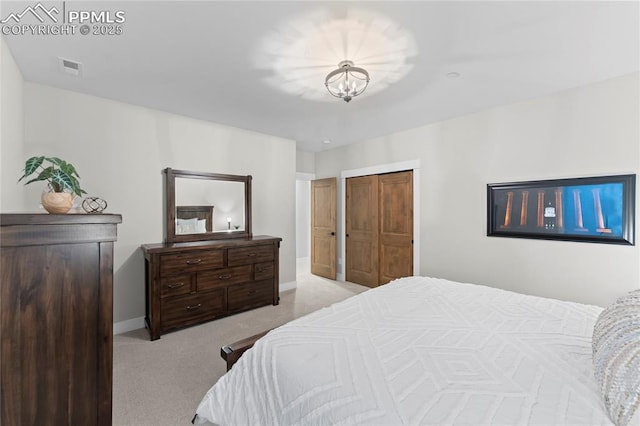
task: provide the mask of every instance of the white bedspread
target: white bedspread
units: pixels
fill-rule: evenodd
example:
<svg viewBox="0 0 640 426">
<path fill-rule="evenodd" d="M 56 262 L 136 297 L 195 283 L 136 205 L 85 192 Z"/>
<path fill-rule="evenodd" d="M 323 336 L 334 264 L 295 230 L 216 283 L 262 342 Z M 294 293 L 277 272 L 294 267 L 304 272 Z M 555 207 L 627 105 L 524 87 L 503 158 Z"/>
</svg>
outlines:
<svg viewBox="0 0 640 426">
<path fill-rule="evenodd" d="M 207 420 L 220 425 L 329 425 L 352 424 L 379 425 L 421 424 L 446 425 L 612 425 L 605 413 L 593 375 L 591 355 L 591 338 L 593 326 L 602 308 L 518 294 L 497 289 L 430 278 L 413 277 L 399 280 L 353 297 L 275 329 L 242 356 L 238 363 L 210 389 L 197 409 L 198 420 Z"/>
</svg>

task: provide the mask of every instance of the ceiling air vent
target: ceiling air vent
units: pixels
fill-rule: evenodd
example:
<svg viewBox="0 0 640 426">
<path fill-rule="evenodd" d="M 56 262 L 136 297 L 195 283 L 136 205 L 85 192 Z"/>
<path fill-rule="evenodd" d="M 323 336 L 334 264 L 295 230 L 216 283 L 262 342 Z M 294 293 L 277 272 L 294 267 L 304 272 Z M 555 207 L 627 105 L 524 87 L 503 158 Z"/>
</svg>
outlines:
<svg viewBox="0 0 640 426">
<path fill-rule="evenodd" d="M 80 76 L 82 69 L 82 64 L 78 62 L 63 58 L 59 57 L 60 70 L 68 74 L 75 76 Z"/>
</svg>

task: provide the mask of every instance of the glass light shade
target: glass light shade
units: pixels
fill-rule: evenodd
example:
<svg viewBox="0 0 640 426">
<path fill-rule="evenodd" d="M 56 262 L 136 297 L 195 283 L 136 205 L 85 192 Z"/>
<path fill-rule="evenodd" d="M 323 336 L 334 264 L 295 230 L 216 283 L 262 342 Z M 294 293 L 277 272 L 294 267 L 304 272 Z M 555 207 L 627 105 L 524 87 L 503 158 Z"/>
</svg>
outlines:
<svg viewBox="0 0 640 426">
<path fill-rule="evenodd" d="M 354 97 L 359 95 L 364 92 L 368 85 L 370 80 L 368 72 L 365 69 L 354 66 L 353 62 L 345 60 L 339 63 L 337 69 L 329 73 L 325 79 L 325 85 L 331 95 L 343 99 L 348 102 Z"/>
</svg>

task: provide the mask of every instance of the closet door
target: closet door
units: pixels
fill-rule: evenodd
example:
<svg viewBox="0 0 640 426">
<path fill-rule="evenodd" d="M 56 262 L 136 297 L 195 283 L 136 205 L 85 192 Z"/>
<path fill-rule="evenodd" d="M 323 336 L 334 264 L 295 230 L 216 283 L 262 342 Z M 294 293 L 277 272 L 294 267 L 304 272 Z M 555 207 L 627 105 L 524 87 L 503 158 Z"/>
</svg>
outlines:
<svg viewBox="0 0 640 426">
<path fill-rule="evenodd" d="M 346 181 L 346 257 L 345 262 L 346 280 L 355 283 L 371 287 L 375 287 L 379 284 L 378 239 L 379 218 L 378 213 L 378 175 L 349 178 Z"/>
<path fill-rule="evenodd" d="M 379 284 L 384 284 L 394 279 L 413 275 L 413 171 L 407 171 L 380 175 L 379 179 L 380 222 L 379 245 Z"/>
</svg>

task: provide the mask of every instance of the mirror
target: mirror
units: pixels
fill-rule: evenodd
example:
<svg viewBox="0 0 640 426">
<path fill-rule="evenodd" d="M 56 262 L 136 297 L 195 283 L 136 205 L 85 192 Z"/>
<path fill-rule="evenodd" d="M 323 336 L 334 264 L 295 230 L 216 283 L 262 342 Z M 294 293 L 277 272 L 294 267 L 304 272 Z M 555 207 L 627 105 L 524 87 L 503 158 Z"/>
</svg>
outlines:
<svg viewBox="0 0 640 426">
<path fill-rule="evenodd" d="M 165 235 L 165 241 L 170 243 L 232 238 L 243 238 L 251 236 L 251 176 L 233 175 L 177 170 L 168 168 L 162 171 L 165 175 L 165 216 L 166 220 Z"/>
<path fill-rule="evenodd" d="M 175 179 L 176 227 L 176 234 L 187 234 L 192 233 L 233 231 L 245 229 L 244 218 L 244 183 L 236 181 L 216 181 L 178 177 Z"/>
</svg>

